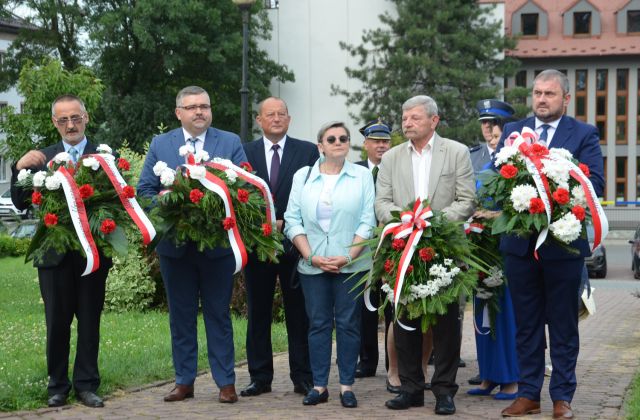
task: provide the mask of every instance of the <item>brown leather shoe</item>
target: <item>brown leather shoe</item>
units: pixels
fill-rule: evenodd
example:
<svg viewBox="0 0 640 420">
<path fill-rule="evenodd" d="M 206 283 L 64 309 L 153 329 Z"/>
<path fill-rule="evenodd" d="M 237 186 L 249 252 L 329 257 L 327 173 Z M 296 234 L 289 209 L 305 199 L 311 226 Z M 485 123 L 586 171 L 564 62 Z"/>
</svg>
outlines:
<svg viewBox="0 0 640 420">
<path fill-rule="evenodd" d="M 524 416 L 530 414 L 537 414 L 541 412 L 540 407 L 540 402 L 528 399 L 523 397 L 519 397 L 508 407 L 504 409 L 501 413 L 503 417 L 519 417 Z"/>
<path fill-rule="evenodd" d="M 224 386 L 220 389 L 219 398 L 219 402 L 224 403 L 234 403 L 238 401 L 238 396 L 237 396 L 234 384 Z"/>
<path fill-rule="evenodd" d="M 574 416 L 569 402 L 561 400 L 557 401 L 554 401 L 553 406 L 553 419 L 570 419 L 574 418 Z"/>
<path fill-rule="evenodd" d="M 164 397 L 164 401 L 167 402 L 182 401 L 187 398 L 194 398 L 194 385 L 188 385 L 176 384 L 172 391 Z"/>
</svg>

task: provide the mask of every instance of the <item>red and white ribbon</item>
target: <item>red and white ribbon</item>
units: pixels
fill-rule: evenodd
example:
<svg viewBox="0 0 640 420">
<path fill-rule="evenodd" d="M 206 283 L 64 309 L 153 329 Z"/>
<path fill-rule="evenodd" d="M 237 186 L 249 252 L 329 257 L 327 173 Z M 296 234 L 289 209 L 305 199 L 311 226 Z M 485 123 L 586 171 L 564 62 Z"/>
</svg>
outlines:
<svg viewBox="0 0 640 420">
<path fill-rule="evenodd" d="M 197 180 L 207 189 L 218 195 L 222 200 L 225 207 L 225 214 L 227 218 L 232 218 L 236 221 L 236 216 L 230 194 L 226 183 L 221 179 L 208 171 L 205 171 L 205 177 Z M 233 227 L 227 230 L 230 245 L 233 252 L 236 264 L 234 274 L 238 273 L 246 265 L 248 258 L 246 249 L 241 237 L 237 222 Z M 197 165 L 186 164 L 182 165 L 189 170 L 193 170 Z"/>
<path fill-rule="evenodd" d="M 60 166 L 55 173 L 60 175 L 60 179 L 67 203 L 71 219 L 78 238 L 85 254 L 87 263 L 82 276 L 85 276 L 95 271 L 99 268 L 99 256 L 96 244 L 92 236 L 89 222 L 84 204 L 80 195 L 79 190 L 72 176 L 64 166 Z"/>
<path fill-rule="evenodd" d="M 474 218 L 470 217 L 463 225 L 465 233 L 466 234 L 468 235 L 473 232 L 474 233 L 481 233 L 483 232 L 485 227 L 482 223 L 474 222 Z"/>
<path fill-rule="evenodd" d="M 106 174 L 113 186 L 125 209 L 139 230 L 143 238 L 143 242 L 146 246 L 153 240 L 156 234 L 155 228 L 138 203 L 135 197 L 129 198 L 124 194 L 124 189 L 127 185 L 117 168 L 114 159 L 110 158 L 105 158 L 104 154 L 93 154 L 88 156 L 96 159 Z"/>
</svg>

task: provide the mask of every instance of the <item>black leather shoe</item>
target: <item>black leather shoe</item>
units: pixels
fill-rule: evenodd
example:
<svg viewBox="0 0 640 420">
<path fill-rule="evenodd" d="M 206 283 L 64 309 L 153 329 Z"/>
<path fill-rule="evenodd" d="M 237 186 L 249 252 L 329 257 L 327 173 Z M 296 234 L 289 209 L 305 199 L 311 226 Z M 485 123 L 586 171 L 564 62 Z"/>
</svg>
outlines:
<svg viewBox="0 0 640 420">
<path fill-rule="evenodd" d="M 450 415 L 455 414 L 456 410 L 454 402 L 453 397 L 449 395 L 440 395 L 436 397 L 435 413 L 439 415 Z"/>
<path fill-rule="evenodd" d="M 376 369 L 362 367 L 359 363 L 356 368 L 355 374 L 355 378 L 373 377 L 376 373 Z"/>
<path fill-rule="evenodd" d="M 324 403 L 328 401 L 329 394 L 327 388 L 321 393 L 315 389 L 311 389 L 308 393 L 303 400 L 303 405 L 316 405 L 320 403 Z"/>
<path fill-rule="evenodd" d="M 356 408 L 357 406 L 357 400 L 354 393 L 351 391 L 346 391 L 340 394 L 340 400 L 343 407 L 348 408 Z"/>
<path fill-rule="evenodd" d="M 424 406 L 424 393 L 420 392 L 413 394 L 403 391 L 401 391 L 396 397 L 390 400 L 386 401 L 385 406 L 390 409 L 399 410 L 407 409 L 411 407 L 420 407 Z"/>
<path fill-rule="evenodd" d="M 55 394 L 48 399 L 48 406 L 51 407 L 60 407 L 66 405 L 67 395 L 68 394 Z"/>
<path fill-rule="evenodd" d="M 94 393 L 90 391 L 82 391 L 77 394 L 77 399 L 81 402 L 86 406 L 96 408 L 104 407 L 103 400 L 99 396 Z"/>
<path fill-rule="evenodd" d="M 482 379 L 481 379 L 479 374 L 477 374 L 477 375 L 469 379 L 468 382 L 471 385 L 479 385 L 482 383 Z"/>
<path fill-rule="evenodd" d="M 256 396 L 260 395 L 264 393 L 268 393 L 272 391 L 271 384 L 264 383 L 259 381 L 252 381 L 245 389 L 241 390 L 240 395 L 244 397 Z"/>
<path fill-rule="evenodd" d="M 298 394 L 305 395 L 305 397 L 312 388 L 313 390 L 313 386 L 311 382 L 302 381 L 300 382 L 294 383 L 294 387 L 293 391 Z"/>
<path fill-rule="evenodd" d="M 398 394 L 401 392 L 401 387 L 392 385 L 391 384 L 387 378 L 386 383 L 386 387 L 387 391 L 391 393 Z"/>
<path fill-rule="evenodd" d="M 458 363 L 458 367 L 461 368 L 465 368 L 466 366 L 466 362 L 462 359 L 460 358 Z"/>
</svg>

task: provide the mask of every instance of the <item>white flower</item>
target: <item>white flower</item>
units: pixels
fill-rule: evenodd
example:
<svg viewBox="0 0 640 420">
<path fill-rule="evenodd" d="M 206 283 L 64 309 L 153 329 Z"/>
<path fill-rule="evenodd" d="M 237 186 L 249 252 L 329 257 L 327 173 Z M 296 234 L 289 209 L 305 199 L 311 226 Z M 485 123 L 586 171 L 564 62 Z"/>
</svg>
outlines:
<svg viewBox="0 0 640 420">
<path fill-rule="evenodd" d="M 185 144 L 179 148 L 179 152 L 180 156 L 185 156 L 190 153 L 193 154 L 195 153 L 195 148 L 191 145 L 189 145 Z"/>
<path fill-rule="evenodd" d="M 503 273 L 498 266 L 493 266 L 489 271 L 489 276 L 482 280 L 485 286 L 492 288 L 493 287 L 497 287 L 503 284 L 504 280 L 503 279 Z"/>
<path fill-rule="evenodd" d="M 512 157 L 518 153 L 518 149 L 514 147 L 510 146 L 505 146 L 496 154 L 495 161 L 495 166 L 497 167 L 510 161 Z"/>
<path fill-rule="evenodd" d="M 234 183 L 236 180 L 238 175 L 237 174 L 234 170 L 230 169 L 226 169 L 225 172 L 226 176 L 231 183 Z"/>
<path fill-rule="evenodd" d="M 542 159 L 543 169 L 542 167 L 542 172 L 550 178 L 557 184 L 568 184 L 570 176 L 569 172 L 569 168 L 566 161 L 560 160 L 557 161 L 549 159 Z"/>
<path fill-rule="evenodd" d="M 561 148 L 553 148 L 548 150 L 551 156 L 554 156 L 562 158 L 571 161 L 573 157 L 573 155 L 567 149 Z"/>
<path fill-rule="evenodd" d="M 160 174 L 160 181 L 163 186 L 171 186 L 173 183 L 175 179 L 175 171 L 171 169 L 167 168 L 165 168 Z"/>
<path fill-rule="evenodd" d="M 31 174 L 31 170 L 29 169 L 21 169 L 17 176 L 17 180 L 19 181 L 23 181 L 28 178 Z"/>
<path fill-rule="evenodd" d="M 198 163 L 199 163 L 203 161 L 208 161 L 210 157 L 207 151 L 201 150 L 202 151 L 198 151 L 194 154 L 195 162 Z"/>
<path fill-rule="evenodd" d="M 45 182 L 45 187 L 49 190 L 56 190 L 60 188 L 61 184 L 60 176 L 59 176 L 57 172 L 50 176 L 46 177 Z"/>
<path fill-rule="evenodd" d="M 568 212 L 562 218 L 550 224 L 550 230 L 554 236 L 563 242 L 569 243 L 579 238 L 582 228 L 581 222 L 577 219 L 573 213 Z"/>
<path fill-rule="evenodd" d="M 159 161 L 154 165 L 153 170 L 153 171 L 156 176 L 160 176 L 163 171 L 168 168 L 168 165 L 163 161 Z"/>
<path fill-rule="evenodd" d="M 89 156 L 89 157 L 83 159 L 82 162 L 83 166 L 88 167 L 95 171 L 99 170 L 100 165 L 98 161 L 98 160 L 93 157 Z"/>
<path fill-rule="evenodd" d="M 571 190 L 571 198 L 572 196 L 570 203 L 572 206 L 578 205 L 584 207 L 586 207 L 587 203 L 586 200 L 586 196 L 584 192 L 584 190 L 581 185 L 575 185 Z"/>
<path fill-rule="evenodd" d="M 388 283 L 384 283 L 381 288 L 381 290 L 387 294 L 389 300 L 392 301 L 393 301 L 394 297 L 394 292 L 392 288 L 390 287 Z"/>
<path fill-rule="evenodd" d="M 451 266 L 453 262 L 453 261 L 454 260 L 450 259 L 445 258 L 444 261 L 444 265 L 449 266 Z"/>
<path fill-rule="evenodd" d="M 112 149 L 106 144 L 100 144 L 96 149 L 98 152 L 103 153 L 110 154 L 112 153 Z"/>
<path fill-rule="evenodd" d="M 536 188 L 528 184 L 515 186 L 511 193 L 510 198 L 513 204 L 514 210 L 521 212 L 528 211 L 530 204 L 531 199 L 538 196 Z"/>
<path fill-rule="evenodd" d="M 62 153 L 58 153 L 53 159 L 54 162 L 59 164 L 61 163 L 65 163 L 65 164 L 71 161 L 71 156 L 66 152 L 60 152 Z"/>
<path fill-rule="evenodd" d="M 222 164 L 228 167 L 233 165 L 233 163 L 231 160 L 227 159 L 220 158 L 218 157 L 214 157 L 212 160 L 213 162 Z"/>
<path fill-rule="evenodd" d="M 206 175 L 206 171 L 205 167 L 201 166 L 193 166 L 189 168 L 189 177 L 192 179 L 204 179 Z"/>
<path fill-rule="evenodd" d="M 32 182 L 34 187 L 42 187 L 44 184 L 45 179 L 47 176 L 47 172 L 45 171 L 39 171 L 34 174 Z"/>
</svg>

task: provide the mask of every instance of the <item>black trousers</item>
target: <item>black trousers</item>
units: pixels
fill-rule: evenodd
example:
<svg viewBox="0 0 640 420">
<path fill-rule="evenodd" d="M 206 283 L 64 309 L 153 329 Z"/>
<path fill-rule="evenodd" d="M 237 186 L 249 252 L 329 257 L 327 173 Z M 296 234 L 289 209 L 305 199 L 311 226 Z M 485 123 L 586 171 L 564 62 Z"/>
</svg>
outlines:
<svg viewBox="0 0 640 420">
<path fill-rule="evenodd" d="M 47 366 L 49 378 L 48 391 L 49 395 L 60 394 L 68 394 L 71 388 L 68 373 L 71 332 L 71 324 L 75 315 L 77 322 L 77 345 L 73 373 L 73 387 L 77 392 L 86 391 L 96 392 L 100 384 L 98 365 L 100 319 L 105 297 L 105 283 L 111 263 L 109 259 L 101 258 L 100 267 L 97 271 L 81 278 L 87 261 L 78 252 L 70 252 L 64 257 L 59 265 L 46 268 L 38 268 L 38 273 L 41 295 L 44 303 L 47 332 Z"/>
<path fill-rule="evenodd" d="M 433 394 L 454 396 L 458 389 L 456 378 L 460 354 L 459 313 L 459 305 L 457 301 L 448 306 L 446 314 L 437 317 L 436 325 L 432 326 L 434 345 L 434 373 L 431 381 Z M 425 379 L 422 368 L 422 333 L 419 319 L 410 321 L 406 319 L 400 319 L 404 325 L 415 328 L 415 331 L 408 331 L 396 323 L 394 327 L 394 338 L 398 359 L 398 367 L 402 390 L 411 393 L 423 392 Z"/>
<path fill-rule="evenodd" d="M 272 311 L 276 282 L 279 278 L 282 293 L 288 339 L 290 378 L 294 384 L 302 382 L 312 383 L 312 377 L 309 360 L 308 331 L 308 322 L 302 290 L 297 280 L 292 281 L 297 274 L 296 269 L 298 260 L 286 255 L 282 255 L 278 264 L 260 262 L 252 255 L 244 271 L 246 288 L 247 292 L 248 316 L 246 346 L 249 373 L 252 381 L 259 381 L 265 383 L 271 383 L 273 378 L 273 357 L 271 337 Z"/>
<path fill-rule="evenodd" d="M 362 297 L 363 301 L 361 312 L 361 342 L 359 356 L 359 365 L 360 369 L 365 370 L 376 371 L 379 357 L 378 340 L 378 333 L 379 315 L 378 311 L 371 311 L 367 309 L 364 303 L 364 297 Z M 377 308 L 380 304 L 380 286 L 381 280 L 374 290 L 370 294 L 370 301 L 373 306 Z"/>
</svg>

